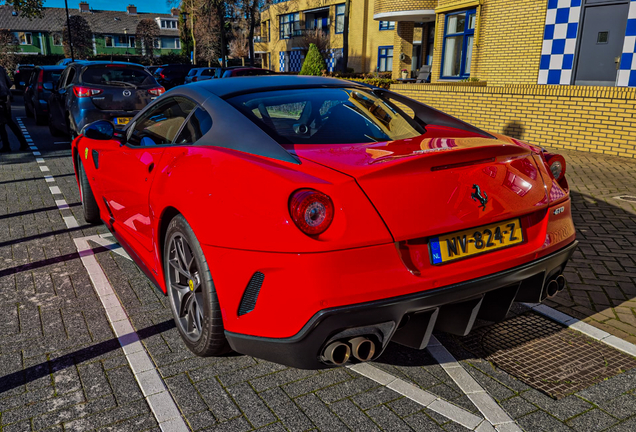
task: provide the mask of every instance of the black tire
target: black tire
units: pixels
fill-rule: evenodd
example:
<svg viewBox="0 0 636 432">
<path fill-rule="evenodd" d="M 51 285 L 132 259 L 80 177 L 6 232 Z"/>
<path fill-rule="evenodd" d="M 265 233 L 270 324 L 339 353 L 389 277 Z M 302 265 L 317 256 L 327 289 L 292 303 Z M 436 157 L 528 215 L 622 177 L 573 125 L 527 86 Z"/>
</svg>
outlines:
<svg viewBox="0 0 636 432">
<path fill-rule="evenodd" d="M 190 226 L 183 216 L 177 215 L 170 222 L 165 238 L 163 256 L 165 280 L 170 305 L 177 328 L 186 346 L 197 356 L 218 356 L 231 351 L 225 335 L 221 310 L 216 291 L 207 262 L 199 243 Z"/>
<path fill-rule="evenodd" d="M 25 105 L 25 112 L 27 117 L 29 118 L 33 118 L 33 111 L 30 110 L 26 104 Z"/>
<path fill-rule="evenodd" d="M 101 222 L 99 209 L 81 161 L 79 157 L 77 162 L 80 191 L 80 195 L 85 221 L 91 224 L 97 224 Z"/>
</svg>

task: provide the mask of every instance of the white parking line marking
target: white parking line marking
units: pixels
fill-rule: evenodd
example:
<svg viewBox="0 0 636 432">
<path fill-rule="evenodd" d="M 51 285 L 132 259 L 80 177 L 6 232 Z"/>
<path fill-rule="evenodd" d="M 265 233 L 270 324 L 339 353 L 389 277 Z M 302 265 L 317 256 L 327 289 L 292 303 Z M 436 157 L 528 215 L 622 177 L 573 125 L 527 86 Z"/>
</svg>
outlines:
<svg viewBox="0 0 636 432">
<path fill-rule="evenodd" d="M 75 216 L 63 216 L 63 219 L 68 229 L 79 227 L 79 225 L 77 221 L 74 217 Z"/>
<path fill-rule="evenodd" d="M 478 409 L 491 424 L 496 427 L 502 424 L 514 424 L 517 428 L 512 428 L 508 425 L 508 430 L 514 430 L 521 432 L 521 429 L 515 425 L 513 420 L 481 386 L 463 367 L 443 345 L 432 335 L 427 349 L 432 356 L 442 367 L 445 371 L 458 386 L 469 398 Z"/>
<path fill-rule="evenodd" d="M 36 156 L 41 156 L 41 153 L 38 151 L 33 151 L 33 155 Z"/>
<path fill-rule="evenodd" d="M 116 337 L 120 343 L 136 380 L 162 431 L 171 431 L 180 432 L 189 430 L 175 402 L 157 371 L 155 366 L 142 344 L 112 286 L 98 262 L 88 241 L 100 242 L 101 238 L 97 235 L 82 238 L 74 239 L 78 251 L 95 289 L 106 312 Z"/>
<path fill-rule="evenodd" d="M 63 194 L 58 186 L 52 186 L 48 188 L 50 189 L 50 190 L 53 195 L 58 194 Z"/>
<path fill-rule="evenodd" d="M 431 393 L 421 389 L 386 372 L 367 363 L 346 366 L 350 369 L 389 388 L 421 405 L 426 407 L 472 430 L 493 430 L 491 425 L 491 429 L 485 429 L 485 425 L 490 426 L 489 422 L 477 416 L 462 408 L 456 406 L 446 401 Z M 88 238 L 91 242 L 94 242 L 103 247 L 111 248 L 111 251 L 131 260 L 130 256 L 121 247 L 118 243 L 109 240 L 114 237 L 110 233 Z M 480 386 L 478 391 L 485 392 Z M 509 429 L 512 431 L 517 431 L 520 429 Z M 116 248 L 111 247 L 116 245 L 120 247 Z M 454 360 L 452 356 L 449 357 Z"/>
<path fill-rule="evenodd" d="M 48 172 L 51 170 L 46 166 L 41 166 L 39 167 L 42 172 Z"/>
<path fill-rule="evenodd" d="M 104 237 L 112 237 L 112 235 L 101 235 L 91 240 L 93 241 L 101 246 L 109 249 L 113 252 L 129 260 L 133 260 L 122 247 L 120 244 L 115 241 L 110 240 Z"/>
<path fill-rule="evenodd" d="M 36 158 L 36 162 L 39 163 L 45 163 L 45 160 L 42 158 Z"/>
<path fill-rule="evenodd" d="M 55 200 L 55 202 L 59 210 L 69 209 L 69 207 L 65 199 L 60 199 L 62 200 Z"/>
<path fill-rule="evenodd" d="M 614 336 L 609 333 L 604 331 L 561 312 L 546 305 L 540 304 L 534 304 L 524 303 L 534 311 L 550 319 L 582 333 L 596 340 L 604 343 L 631 356 L 636 356 L 636 345 Z"/>
<path fill-rule="evenodd" d="M 39 149 L 35 146 L 29 146 L 30 149 L 34 151 Z"/>
<path fill-rule="evenodd" d="M 483 422 L 483 419 L 462 408 L 456 406 L 442 399 L 435 395 L 398 378 L 367 363 L 361 363 L 356 365 L 346 366 L 350 369 L 380 384 L 385 386 L 423 406 L 428 408 L 449 419 L 464 426 L 469 429 L 474 430 Z"/>
<path fill-rule="evenodd" d="M 55 180 L 53 176 L 47 175 L 45 176 L 44 177 L 45 181 L 48 182 L 55 182 Z"/>
</svg>

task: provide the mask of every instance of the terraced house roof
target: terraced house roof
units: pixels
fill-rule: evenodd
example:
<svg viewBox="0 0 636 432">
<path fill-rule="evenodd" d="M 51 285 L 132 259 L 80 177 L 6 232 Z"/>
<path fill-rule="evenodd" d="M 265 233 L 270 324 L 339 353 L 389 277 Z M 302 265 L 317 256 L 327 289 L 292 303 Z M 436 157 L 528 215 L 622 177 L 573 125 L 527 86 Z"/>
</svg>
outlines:
<svg viewBox="0 0 636 432">
<path fill-rule="evenodd" d="M 134 35 L 138 24 L 142 19 L 170 18 L 174 19 L 178 17 L 170 14 L 136 12 L 133 14 L 126 11 L 111 11 L 95 10 L 81 11 L 77 9 L 69 9 L 69 15 L 82 15 L 86 20 L 95 34 L 124 34 L 124 29 L 127 29 L 128 34 Z M 30 20 L 14 11 L 13 6 L 0 5 L 0 29 L 7 29 L 11 31 L 28 31 L 57 32 L 61 31 L 66 22 L 65 8 L 44 8 L 43 17 Z M 160 29 L 160 36 L 179 36 L 178 29 Z"/>
</svg>

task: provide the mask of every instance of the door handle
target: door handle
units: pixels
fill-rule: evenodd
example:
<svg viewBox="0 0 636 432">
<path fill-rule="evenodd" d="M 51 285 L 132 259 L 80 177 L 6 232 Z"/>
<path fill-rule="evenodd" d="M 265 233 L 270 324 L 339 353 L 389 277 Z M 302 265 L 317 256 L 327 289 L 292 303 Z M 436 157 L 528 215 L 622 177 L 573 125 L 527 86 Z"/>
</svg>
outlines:
<svg viewBox="0 0 636 432">
<path fill-rule="evenodd" d="M 150 163 L 148 167 L 148 172 L 151 173 L 154 168 L 154 162 L 152 163 Z"/>
<path fill-rule="evenodd" d="M 615 57 L 616 69 L 619 70 L 620 68 L 621 60 L 621 56 L 617 56 L 619 57 Z"/>
</svg>

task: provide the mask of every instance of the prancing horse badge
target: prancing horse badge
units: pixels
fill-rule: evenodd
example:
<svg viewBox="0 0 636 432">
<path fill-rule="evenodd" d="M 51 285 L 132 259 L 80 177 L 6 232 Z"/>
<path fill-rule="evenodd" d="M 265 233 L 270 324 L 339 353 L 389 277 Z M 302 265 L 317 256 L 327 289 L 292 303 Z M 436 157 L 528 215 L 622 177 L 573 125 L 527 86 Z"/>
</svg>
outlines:
<svg viewBox="0 0 636 432">
<path fill-rule="evenodd" d="M 473 184 L 473 188 L 474 192 L 471 194 L 471 198 L 475 201 L 479 201 L 481 205 L 479 207 L 483 208 L 484 212 L 485 211 L 487 202 L 488 202 L 488 196 L 484 191 L 482 196 L 482 192 L 480 188 L 477 184 Z"/>
</svg>

